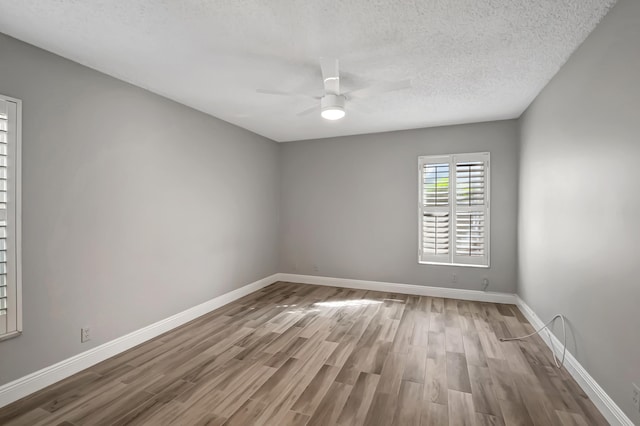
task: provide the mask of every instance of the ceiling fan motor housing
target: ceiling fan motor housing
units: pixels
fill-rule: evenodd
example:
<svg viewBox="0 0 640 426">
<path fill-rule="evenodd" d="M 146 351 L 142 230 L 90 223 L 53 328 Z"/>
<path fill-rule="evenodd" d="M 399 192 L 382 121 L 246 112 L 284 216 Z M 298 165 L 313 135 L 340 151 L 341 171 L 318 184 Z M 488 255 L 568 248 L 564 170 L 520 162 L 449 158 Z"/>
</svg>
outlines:
<svg viewBox="0 0 640 426">
<path fill-rule="evenodd" d="M 321 98 L 321 110 L 339 109 L 344 110 L 345 101 L 345 97 L 341 95 L 327 94 Z"/>
</svg>

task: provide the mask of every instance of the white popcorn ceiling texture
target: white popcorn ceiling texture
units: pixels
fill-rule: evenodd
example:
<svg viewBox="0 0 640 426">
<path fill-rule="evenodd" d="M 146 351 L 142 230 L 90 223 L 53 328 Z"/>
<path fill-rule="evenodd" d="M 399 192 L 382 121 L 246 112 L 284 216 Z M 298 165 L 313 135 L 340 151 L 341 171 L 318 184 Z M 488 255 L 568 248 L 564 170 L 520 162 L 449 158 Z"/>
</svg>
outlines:
<svg viewBox="0 0 640 426">
<path fill-rule="evenodd" d="M 0 32 L 4 33 L 172 99 L 278 141 L 287 141 L 512 118 L 518 117 L 616 2 L 611 0 L 180 0 L 1 0 L 0 5 Z M 318 61 L 321 56 L 338 57 L 343 73 L 340 83 L 346 91 L 372 83 L 412 78 L 413 88 L 369 98 L 359 104 L 371 111 L 367 113 L 348 102 L 346 118 L 330 123 L 316 114 L 300 117 L 295 114 L 314 105 L 314 100 L 256 94 L 255 88 L 300 91 L 315 95 L 324 93 Z"/>
</svg>

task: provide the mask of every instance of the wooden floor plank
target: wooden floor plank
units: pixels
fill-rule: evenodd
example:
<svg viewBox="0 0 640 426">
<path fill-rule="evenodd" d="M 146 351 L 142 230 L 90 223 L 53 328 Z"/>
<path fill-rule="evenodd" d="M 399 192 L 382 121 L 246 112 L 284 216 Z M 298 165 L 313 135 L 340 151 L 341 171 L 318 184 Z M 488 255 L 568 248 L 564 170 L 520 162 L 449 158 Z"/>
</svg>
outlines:
<svg viewBox="0 0 640 426">
<path fill-rule="evenodd" d="M 352 389 L 352 386 L 338 382 L 334 382 L 312 416 L 307 424 L 310 426 L 322 426 L 330 424 L 335 424 L 345 404 Z"/>
<path fill-rule="evenodd" d="M 290 410 L 284 418 L 281 425 L 284 426 L 304 426 L 310 421 L 309 416 L 304 415 Z M 250 424 L 249 422 L 244 424 Z"/>
<path fill-rule="evenodd" d="M 472 395 L 468 393 L 450 389 L 448 392 L 448 408 L 449 426 L 475 426 L 475 419 L 476 415 L 474 407 Z"/>
<path fill-rule="evenodd" d="M 303 414 L 310 415 L 313 413 L 324 397 L 327 391 L 335 379 L 339 371 L 338 367 L 324 364 L 320 369 L 313 379 L 308 385 L 300 396 L 293 405 L 292 410 Z"/>
<path fill-rule="evenodd" d="M 403 380 L 412 381 L 416 383 L 424 383 L 426 368 L 427 353 L 426 348 L 415 346 L 410 346 L 408 350 L 407 360 L 403 375 Z"/>
<path fill-rule="evenodd" d="M 423 391 L 423 384 L 412 382 L 407 380 L 403 380 L 399 392 L 398 403 L 396 407 L 393 424 L 395 426 L 420 426 L 422 410 L 421 407 L 421 402 Z"/>
<path fill-rule="evenodd" d="M 338 419 L 338 424 L 344 426 L 354 426 L 364 424 L 365 419 L 375 393 L 380 376 L 368 373 L 361 373 L 358 378 L 350 394 Z"/>
<path fill-rule="evenodd" d="M 526 425 L 607 425 L 605 420 L 566 370 L 557 370 L 546 345 L 539 337 L 522 342 L 499 342 L 499 338 L 532 331 L 532 327 L 515 306 L 280 282 L 247 296 L 1 409 L 0 424 L 19 426 L 48 425 L 279 425 L 288 426 L 321 425 Z"/>
<path fill-rule="evenodd" d="M 449 389 L 468 393 L 472 392 L 469 375 L 468 367 L 466 358 L 463 354 L 452 352 L 446 352 L 446 361 L 447 383 Z"/>
<path fill-rule="evenodd" d="M 447 425 L 449 424 L 448 415 L 448 405 L 439 404 L 435 403 L 423 402 L 422 407 L 421 422 L 421 426 L 436 426 Z"/>
</svg>

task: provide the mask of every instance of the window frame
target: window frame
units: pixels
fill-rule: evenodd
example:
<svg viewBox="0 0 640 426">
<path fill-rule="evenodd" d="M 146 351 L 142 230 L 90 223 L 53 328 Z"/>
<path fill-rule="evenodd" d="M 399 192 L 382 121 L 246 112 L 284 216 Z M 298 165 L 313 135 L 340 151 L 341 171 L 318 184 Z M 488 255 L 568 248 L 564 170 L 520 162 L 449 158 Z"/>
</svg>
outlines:
<svg viewBox="0 0 640 426">
<path fill-rule="evenodd" d="M 14 275 L 7 274 L 8 283 L 7 288 L 7 305 L 14 305 L 14 313 L 7 312 L 7 331 L 0 335 L 0 341 L 6 340 L 21 335 L 23 330 L 23 322 L 22 313 L 23 309 L 22 288 L 22 194 L 22 100 L 0 94 L 0 100 L 15 104 L 15 141 L 8 140 L 8 148 L 7 157 L 9 166 L 13 162 L 13 168 L 8 167 L 9 172 L 7 176 L 7 204 L 13 207 L 7 211 L 7 268 L 9 272 L 9 263 L 13 263 Z M 10 225 L 10 217 L 13 221 L 13 226 Z M 11 127 L 11 116 L 8 122 Z M 10 142 L 14 143 L 13 149 Z"/>
<path fill-rule="evenodd" d="M 436 155 L 422 155 L 418 157 L 418 264 L 430 265 L 453 266 L 485 268 L 490 268 L 491 216 L 490 212 L 491 198 L 491 164 L 489 152 L 478 152 L 476 153 L 467 153 Z M 485 215 L 485 256 L 475 258 L 456 255 L 455 237 L 456 233 L 456 214 L 460 212 L 480 210 L 476 207 L 458 206 L 456 202 L 456 163 L 479 161 L 485 162 L 485 202 L 482 208 Z M 423 254 L 423 216 L 424 212 L 444 212 L 449 214 L 449 252 L 445 255 L 433 255 Z M 423 172 L 425 164 L 449 163 L 449 206 L 426 206 L 423 199 L 424 193 L 424 181 Z"/>
</svg>

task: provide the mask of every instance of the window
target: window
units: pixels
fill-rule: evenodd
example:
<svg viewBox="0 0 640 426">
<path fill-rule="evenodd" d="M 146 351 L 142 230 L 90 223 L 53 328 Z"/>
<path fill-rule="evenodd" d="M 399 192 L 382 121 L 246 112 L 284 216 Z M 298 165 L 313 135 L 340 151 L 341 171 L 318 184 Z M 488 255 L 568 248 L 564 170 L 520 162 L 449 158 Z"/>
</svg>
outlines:
<svg viewBox="0 0 640 426">
<path fill-rule="evenodd" d="M 0 340 L 20 334 L 21 328 L 21 293 L 20 270 L 20 253 L 19 249 L 20 237 L 20 185 L 19 180 L 20 176 L 21 106 L 21 101 L 0 95 Z"/>
<path fill-rule="evenodd" d="M 489 239 L 490 235 L 489 194 L 490 184 L 489 165 L 490 153 L 474 153 L 439 156 L 419 156 L 419 263 L 489 267 Z"/>
</svg>

